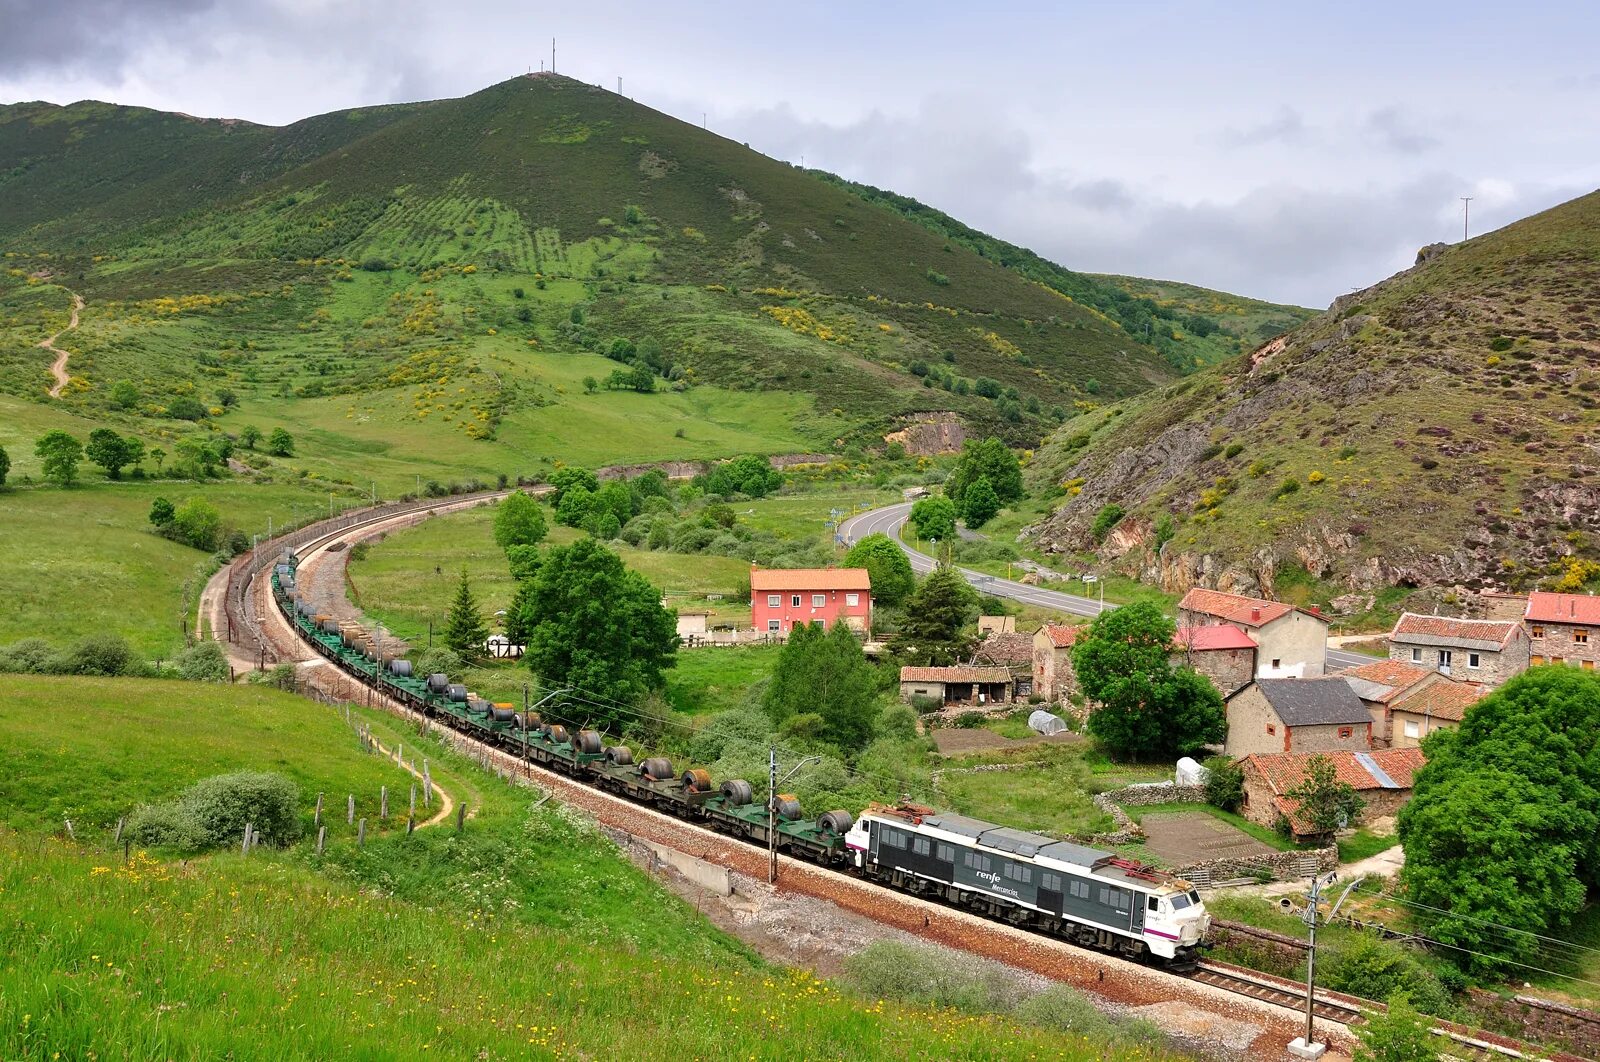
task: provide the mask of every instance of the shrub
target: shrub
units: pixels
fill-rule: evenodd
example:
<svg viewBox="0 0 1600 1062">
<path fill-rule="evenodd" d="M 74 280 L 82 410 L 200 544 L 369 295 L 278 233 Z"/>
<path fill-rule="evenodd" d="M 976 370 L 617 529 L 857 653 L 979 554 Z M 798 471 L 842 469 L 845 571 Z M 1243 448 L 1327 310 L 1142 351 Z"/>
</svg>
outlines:
<svg viewBox="0 0 1600 1062">
<path fill-rule="evenodd" d="M 425 650 L 416 656 L 413 662 L 416 673 L 424 676 L 436 673 L 441 673 L 452 676 L 459 676 L 464 668 L 464 663 L 460 655 L 448 647 L 440 646 Z"/>
<path fill-rule="evenodd" d="M 1291 478 L 1283 480 L 1273 495 L 1274 499 L 1282 498 L 1294 494 L 1300 490 L 1300 482 L 1296 479 Z"/>
<path fill-rule="evenodd" d="M 0 649 L 0 672 L 35 674 L 47 673 L 54 655 L 53 647 L 43 639 L 34 637 L 20 640 Z"/>
<path fill-rule="evenodd" d="M 227 682 L 231 680 L 231 670 L 225 653 L 220 642 L 208 639 L 200 641 L 182 650 L 174 661 L 181 677 L 187 680 L 196 681 Z"/>
<path fill-rule="evenodd" d="M 298 811 L 299 788 L 290 778 L 270 772 L 240 771 L 204 779 L 185 792 L 179 801 L 195 818 L 212 844 L 226 844 L 239 837 L 246 823 L 250 823 L 268 843 L 289 844 L 301 835 L 301 823 Z"/>
<path fill-rule="evenodd" d="M 289 692 L 295 692 L 297 688 L 296 669 L 292 663 L 282 663 L 266 670 L 248 672 L 246 681 L 255 685 L 261 685 Z"/>
<path fill-rule="evenodd" d="M 1113 527 L 1124 518 L 1125 512 L 1121 506 L 1115 503 L 1108 503 L 1098 513 L 1090 529 L 1091 537 L 1097 542 L 1102 541 Z"/>
<path fill-rule="evenodd" d="M 1493 339 L 1489 345 L 1491 350 L 1497 352 L 1503 352 L 1511 349 L 1514 344 L 1514 339 L 1502 335 Z"/>
<path fill-rule="evenodd" d="M 1204 448 L 1199 455 L 1199 460 L 1203 462 L 1214 458 L 1218 456 L 1223 452 L 1224 448 L 1223 444 L 1219 443 L 1212 443 Z"/>
<path fill-rule="evenodd" d="M 690 758 L 700 763 L 710 763 L 718 760 L 731 751 L 746 753 L 752 748 L 764 748 L 770 741 L 771 722 L 764 712 L 748 709 L 738 709 L 719 713 L 701 730 L 696 733 L 690 745 Z"/>
<path fill-rule="evenodd" d="M 880 712 L 875 729 L 878 737 L 902 741 L 916 740 L 917 734 L 917 717 L 912 708 L 902 704 L 892 704 L 887 706 Z"/>
<path fill-rule="evenodd" d="M 126 824 L 125 834 L 132 842 L 145 847 L 160 847 L 192 852 L 201 850 L 208 846 L 206 833 L 190 811 L 177 802 L 154 805 L 146 805 L 136 808 L 130 815 Z"/>
<path fill-rule="evenodd" d="M 1399 991 L 1406 990 L 1417 1009 L 1433 1015 L 1449 1017 L 1454 1009 L 1450 994 L 1438 978 L 1418 958 L 1396 943 L 1363 932 L 1335 951 L 1325 969 L 1323 982 L 1328 988 L 1374 1000 L 1387 1001 Z"/>
<path fill-rule="evenodd" d="M 939 698 L 914 693 L 910 698 L 911 707 L 919 714 L 927 714 L 939 711 L 943 708 L 943 701 Z"/>
<path fill-rule="evenodd" d="M 106 633 L 87 635 L 69 648 L 56 656 L 48 663 L 48 670 L 57 674 L 100 676 L 116 676 L 136 673 L 139 669 L 130 647 L 121 637 Z"/>
<path fill-rule="evenodd" d="M 981 728 L 987 720 L 983 712 L 976 711 L 966 711 L 957 715 L 952 722 L 952 727 L 960 729 L 972 729 Z"/>
<path fill-rule="evenodd" d="M 1251 463 L 1247 470 L 1247 474 L 1252 478 L 1259 478 L 1267 472 L 1270 466 L 1263 459 L 1257 459 Z"/>
<path fill-rule="evenodd" d="M 1307 477 L 1307 482 L 1313 485 L 1321 484 L 1326 479 L 1325 474 L 1318 470 L 1312 470 Z"/>
<path fill-rule="evenodd" d="M 1205 783 L 1206 801 L 1213 806 L 1229 811 L 1235 810 L 1243 801 L 1243 771 L 1230 756 L 1219 755 L 1208 758 L 1204 764 L 1209 773 Z"/>
<path fill-rule="evenodd" d="M 1224 452 L 1224 456 L 1228 459 L 1232 459 L 1240 454 L 1244 448 L 1242 443 L 1235 442 L 1227 446 Z"/>
</svg>

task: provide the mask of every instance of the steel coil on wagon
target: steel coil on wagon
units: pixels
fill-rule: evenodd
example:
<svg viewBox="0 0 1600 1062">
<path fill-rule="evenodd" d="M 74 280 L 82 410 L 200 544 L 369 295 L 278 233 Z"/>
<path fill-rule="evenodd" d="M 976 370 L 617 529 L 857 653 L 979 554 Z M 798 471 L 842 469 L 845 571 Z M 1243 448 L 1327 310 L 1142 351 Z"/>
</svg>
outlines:
<svg viewBox="0 0 1600 1062">
<path fill-rule="evenodd" d="M 778 794 L 775 803 L 775 812 L 778 817 L 788 821 L 797 821 L 802 815 L 800 802 L 793 794 Z"/>
<path fill-rule="evenodd" d="M 388 668 L 390 672 L 398 677 L 411 677 L 413 670 L 411 662 L 406 659 L 394 659 L 389 662 Z"/>
<path fill-rule="evenodd" d="M 750 804 L 753 798 L 753 789 L 749 782 L 743 779 L 732 779 L 724 782 L 721 787 L 721 792 L 726 804 L 733 806 L 742 806 Z"/>
<path fill-rule="evenodd" d="M 437 694 L 443 693 L 449 686 L 448 676 L 443 673 L 431 673 L 427 678 L 426 682 L 427 688 L 430 693 Z"/>
<path fill-rule="evenodd" d="M 446 687 L 445 691 L 447 699 L 453 702 L 459 703 L 466 702 L 468 698 L 468 691 L 466 686 L 458 684 L 451 684 Z"/>
<path fill-rule="evenodd" d="M 826 813 L 817 819 L 817 828 L 821 833 L 841 836 L 848 832 L 853 824 L 853 818 L 848 812 L 841 810 L 834 810 Z"/>
<path fill-rule="evenodd" d="M 605 748 L 604 753 L 607 763 L 616 766 L 630 766 L 634 763 L 631 750 L 628 746 L 613 746 Z"/>
<path fill-rule="evenodd" d="M 650 780 L 659 781 L 670 779 L 675 774 L 669 760 L 663 757 L 653 757 L 645 760 L 639 767 L 639 773 Z"/>
<path fill-rule="evenodd" d="M 576 734 L 573 740 L 574 751 L 585 754 L 600 754 L 603 749 L 603 740 L 599 733 L 591 729 L 583 729 Z"/>
<path fill-rule="evenodd" d="M 337 635 L 340 633 L 338 623 L 334 620 L 326 616 L 322 616 L 316 619 L 316 626 L 324 633 L 330 635 Z"/>
<path fill-rule="evenodd" d="M 564 726 L 558 725 L 552 725 L 547 727 L 545 733 L 548 740 L 554 744 L 561 744 L 569 742 L 570 738 L 568 732 Z"/>
<path fill-rule="evenodd" d="M 711 781 L 709 772 L 704 769 L 696 768 L 684 772 L 682 776 L 682 785 L 684 789 L 691 792 L 700 793 L 708 792 L 711 788 Z"/>
<path fill-rule="evenodd" d="M 513 704 L 508 703 L 492 705 L 491 711 L 493 720 L 500 723 L 513 722 L 516 714 Z"/>
<path fill-rule="evenodd" d="M 467 704 L 469 712 L 481 715 L 488 715 L 491 709 L 490 703 L 480 698 L 473 697 L 469 697 Z"/>
<path fill-rule="evenodd" d="M 538 712 L 529 712 L 521 717 L 521 726 L 524 729 L 537 731 L 543 733 L 543 725 L 541 717 Z"/>
</svg>

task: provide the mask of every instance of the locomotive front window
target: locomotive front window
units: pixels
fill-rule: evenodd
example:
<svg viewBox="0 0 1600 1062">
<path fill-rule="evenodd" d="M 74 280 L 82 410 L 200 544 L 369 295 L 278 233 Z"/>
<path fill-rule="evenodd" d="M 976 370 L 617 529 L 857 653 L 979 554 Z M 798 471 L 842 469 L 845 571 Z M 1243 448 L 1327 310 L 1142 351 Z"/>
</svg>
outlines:
<svg viewBox="0 0 1600 1062">
<path fill-rule="evenodd" d="M 1187 895 L 1179 895 L 1169 898 L 1172 906 L 1175 911 L 1180 911 L 1192 906 L 1191 901 Z"/>
</svg>

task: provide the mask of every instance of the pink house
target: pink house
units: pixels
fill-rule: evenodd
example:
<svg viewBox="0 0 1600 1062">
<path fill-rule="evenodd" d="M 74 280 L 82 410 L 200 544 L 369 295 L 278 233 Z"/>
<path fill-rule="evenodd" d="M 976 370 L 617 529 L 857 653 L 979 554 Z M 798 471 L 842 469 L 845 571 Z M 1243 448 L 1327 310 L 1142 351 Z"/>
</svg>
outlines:
<svg viewBox="0 0 1600 1062">
<path fill-rule="evenodd" d="M 840 619 L 855 630 L 866 631 L 870 625 L 872 606 L 869 575 L 866 569 L 829 568 L 822 569 L 767 570 L 751 569 L 752 626 L 759 632 L 787 634 L 796 623 L 820 622 L 827 628 Z"/>
</svg>

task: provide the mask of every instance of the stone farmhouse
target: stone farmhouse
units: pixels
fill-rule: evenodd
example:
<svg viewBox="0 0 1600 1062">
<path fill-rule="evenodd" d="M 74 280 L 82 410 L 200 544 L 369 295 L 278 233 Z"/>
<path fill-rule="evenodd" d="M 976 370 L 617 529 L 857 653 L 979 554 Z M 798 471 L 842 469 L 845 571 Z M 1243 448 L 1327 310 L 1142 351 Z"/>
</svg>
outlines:
<svg viewBox="0 0 1600 1062">
<path fill-rule="evenodd" d="M 1256 678 L 1315 678 L 1325 674 L 1328 621 L 1318 611 L 1301 609 L 1285 603 L 1193 587 L 1177 606 L 1179 627 L 1230 624 L 1247 633 L 1257 643 Z"/>
<path fill-rule="evenodd" d="M 1299 814 L 1299 802 L 1288 796 L 1308 775 L 1310 760 L 1322 754 L 1333 764 L 1337 778 L 1353 786 L 1365 805 L 1351 827 L 1395 814 L 1411 797 L 1415 773 L 1426 763 L 1421 749 L 1407 748 L 1363 752 L 1342 750 L 1323 753 L 1259 753 L 1246 756 L 1241 765 L 1244 775 L 1244 802 L 1240 810 L 1249 821 L 1274 828 L 1280 818 L 1286 819 L 1297 841 L 1318 835 L 1316 828 Z"/>
<path fill-rule="evenodd" d="M 909 703 L 914 696 L 935 699 L 948 706 L 960 704 L 981 707 L 1010 703 L 1012 676 L 1010 670 L 1003 667 L 980 667 L 968 665 L 939 667 L 902 667 L 900 673 L 900 691 L 902 699 Z"/>
<path fill-rule="evenodd" d="M 979 666 L 1007 668 L 1011 676 L 1013 699 L 1024 699 L 1033 692 L 1033 636 L 1013 631 L 993 630 L 974 649 L 972 664 Z"/>
<path fill-rule="evenodd" d="M 1256 753 L 1330 752 L 1340 750 L 1365 752 L 1371 750 L 1373 723 L 1369 710 L 1344 676 L 1335 676 L 1313 679 L 1258 679 L 1226 699 L 1227 734 L 1223 752 L 1236 759 Z"/>
<path fill-rule="evenodd" d="M 1462 681 L 1442 675 L 1437 670 L 1396 660 L 1376 660 L 1339 673 L 1349 682 L 1372 716 L 1374 748 L 1415 747 L 1423 737 L 1437 729 L 1459 726 L 1468 707 L 1487 694 L 1489 688 L 1482 684 Z"/>
<path fill-rule="evenodd" d="M 1481 620 L 1403 613 L 1389 635 L 1390 659 L 1434 669 L 1444 675 L 1495 686 L 1502 684 L 1526 669 L 1530 662 L 1530 639 L 1522 623 L 1509 620 Z"/>
<path fill-rule="evenodd" d="M 1174 634 L 1171 661 L 1178 666 L 1189 666 L 1210 679 L 1224 697 L 1252 681 L 1255 674 L 1257 649 L 1255 640 L 1244 631 L 1231 625 L 1179 626 Z M 1032 637 L 1032 690 L 1048 701 L 1059 701 L 1069 698 L 1077 689 L 1070 651 L 1083 627 L 1045 624 Z"/>
<path fill-rule="evenodd" d="M 1600 665 L 1600 596 L 1542 592 L 1529 593 L 1524 619 L 1530 641 L 1531 665 L 1562 664 L 1591 670 Z"/>
</svg>

